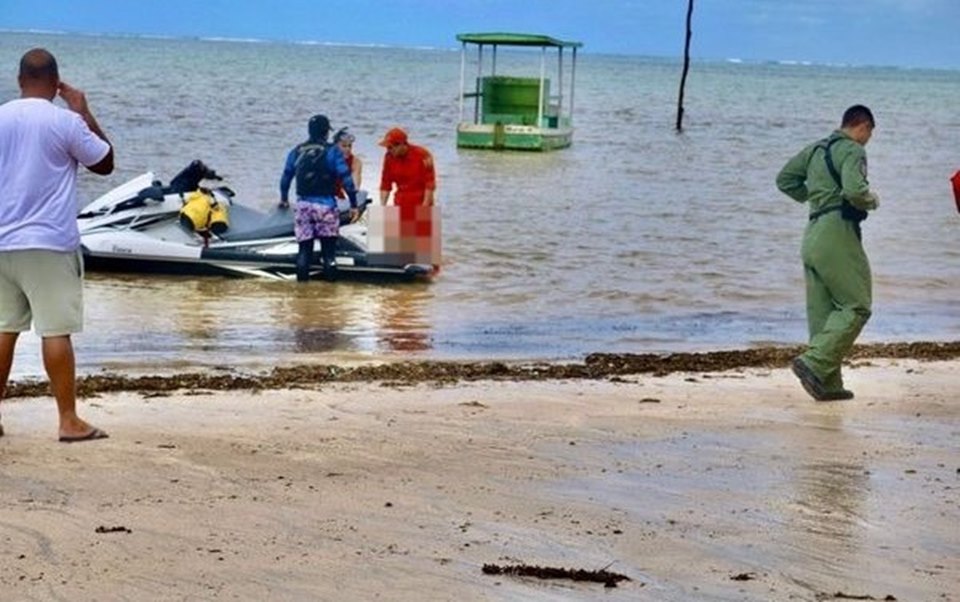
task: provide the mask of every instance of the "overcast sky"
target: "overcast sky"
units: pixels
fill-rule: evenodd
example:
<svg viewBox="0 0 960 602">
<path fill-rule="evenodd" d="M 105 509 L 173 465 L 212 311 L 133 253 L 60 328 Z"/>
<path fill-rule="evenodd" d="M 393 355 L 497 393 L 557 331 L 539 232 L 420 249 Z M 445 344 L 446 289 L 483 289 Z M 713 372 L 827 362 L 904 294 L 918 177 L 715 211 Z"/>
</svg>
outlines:
<svg viewBox="0 0 960 602">
<path fill-rule="evenodd" d="M 460 32 L 503 31 L 541 33 L 584 42 L 584 52 L 682 56 L 687 0 L 351 0 L 340 2 L 313 0 L 0 0 L 0 28 L 11 30 L 49 30 L 70 32 L 242 38 L 456 48 L 455 35 Z M 695 0 L 692 52 L 694 59 L 793 60 L 823 63 L 960 69 L 960 0 Z"/>
</svg>

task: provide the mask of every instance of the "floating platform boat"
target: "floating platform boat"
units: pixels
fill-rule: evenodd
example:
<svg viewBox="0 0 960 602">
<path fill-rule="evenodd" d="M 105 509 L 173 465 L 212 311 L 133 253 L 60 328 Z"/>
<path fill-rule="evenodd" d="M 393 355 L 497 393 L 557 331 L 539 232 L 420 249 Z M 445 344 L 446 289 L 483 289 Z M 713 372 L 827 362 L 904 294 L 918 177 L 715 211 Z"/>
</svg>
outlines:
<svg viewBox="0 0 960 602">
<path fill-rule="evenodd" d="M 457 127 L 457 146 L 461 148 L 504 150 L 548 151 L 571 146 L 573 138 L 573 115 L 577 49 L 583 46 L 580 42 L 566 41 L 543 35 L 512 33 L 464 33 L 456 36 L 461 43 L 460 121 Z M 539 76 L 523 76 L 498 72 L 498 50 L 502 47 L 540 49 Z M 474 47 L 476 51 L 477 76 L 468 84 L 466 75 L 469 53 Z M 567 49 L 571 54 L 569 70 L 564 64 L 564 54 Z M 485 63 L 484 50 L 490 50 L 489 64 Z M 556 89 L 552 91 L 550 74 L 555 76 Z M 472 103 L 472 119 L 466 115 Z M 553 63 L 548 76 L 548 62 Z"/>
</svg>

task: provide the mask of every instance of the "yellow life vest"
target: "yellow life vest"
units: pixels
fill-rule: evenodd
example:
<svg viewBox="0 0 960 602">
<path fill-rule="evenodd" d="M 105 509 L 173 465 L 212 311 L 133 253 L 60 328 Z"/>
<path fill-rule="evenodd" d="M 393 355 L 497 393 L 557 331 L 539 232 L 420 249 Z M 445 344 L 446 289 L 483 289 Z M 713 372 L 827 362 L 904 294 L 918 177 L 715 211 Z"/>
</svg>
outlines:
<svg viewBox="0 0 960 602">
<path fill-rule="evenodd" d="M 187 194 L 184 200 L 184 204 L 180 211 L 180 223 L 188 230 L 199 233 L 213 232 L 218 235 L 224 233 L 229 227 L 228 211 L 226 206 L 216 201 L 213 196 L 206 192 L 199 190 Z"/>
<path fill-rule="evenodd" d="M 215 234 L 220 235 L 226 232 L 229 226 L 227 207 L 223 204 L 215 201 L 210 210 L 209 221 L 209 230 Z"/>
</svg>

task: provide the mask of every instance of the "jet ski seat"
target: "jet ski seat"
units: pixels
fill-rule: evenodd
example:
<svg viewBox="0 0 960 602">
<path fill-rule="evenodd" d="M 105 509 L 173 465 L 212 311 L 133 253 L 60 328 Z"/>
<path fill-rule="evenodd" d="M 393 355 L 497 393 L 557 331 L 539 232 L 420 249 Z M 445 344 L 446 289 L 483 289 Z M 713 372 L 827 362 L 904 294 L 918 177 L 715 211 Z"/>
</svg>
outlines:
<svg viewBox="0 0 960 602">
<path fill-rule="evenodd" d="M 285 210 L 276 210 L 266 213 L 238 204 L 233 204 L 230 208 L 230 225 L 227 231 L 219 235 L 221 239 L 232 242 L 285 237 L 294 235 L 293 212 Z"/>
</svg>

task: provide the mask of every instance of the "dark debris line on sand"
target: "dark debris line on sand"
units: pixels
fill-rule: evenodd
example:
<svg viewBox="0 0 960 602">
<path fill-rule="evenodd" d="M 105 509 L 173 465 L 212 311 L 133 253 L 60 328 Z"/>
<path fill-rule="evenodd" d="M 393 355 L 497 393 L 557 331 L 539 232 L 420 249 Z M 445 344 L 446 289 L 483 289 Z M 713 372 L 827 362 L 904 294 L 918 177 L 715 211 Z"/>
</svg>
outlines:
<svg viewBox="0 0 960 602">
<path fill-rule="evenodd" d="M 837 592 L 833 594 L 818 594 L 816 600 L 825 602 L 829 600 L 862 600 L 896 602 L 897 598 L 892 595 L 888 595 L 882 598 L 877 598 L 870 595 L 847 594 L 843 592 Z"/>
<path fill-rule="evenodd" d="M 78 394 L 85 397 L 102 393 L 122 391 L 169 392 L 186 389 L 229 390 L 250 390 L 310 387 L 337 382 L 387 382 L 406 385 L 426 382 L 448 384 L 464 381 L 495 380 L 521 381 L 534 380 L 596 379 L 632 374 L 664 375 L 674 372 L 717 372 L 747 368 L 781 368 L 802 351 L 803 347 L 767 347 L 752 349 L 695 353 L 649 354 L 616 354 L 596 353 L 588 355 L 582 363 L 527 363 L 434 361 L 400 362 L 352 367 L 329 365 L 305 365 L 275 368 L 268 373 L 257 375 L 191 373 L 167 376 L 90 375 L 77 379 Z M 914 359 L 922 361 L 952 360 L 960 356 L 960 341 L 875 344 L 858 345 L 848 359 L 855 360 L 871 358 Z M 9 383 L 7 397 L 35 397 L 48 395 L 47 382 L 26 381 Z"/>
<path fill-rule="evenodd" d="M 523 577 L 535 577 L 541 579 L 568 579 L 576 581 L 584 581 L 602 583 L 608 588 L 616 588 L 619 581 L 632 581 L 628 576 L 604 570 L 598 570 L 570 569 L 524 565 L 501 566 L 494 564 L 484 564 L 481 571 L 485 574 L 494 575 L 503 575 Z"/>
</svg>

